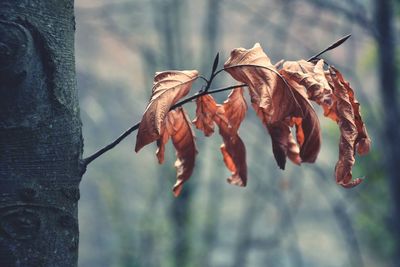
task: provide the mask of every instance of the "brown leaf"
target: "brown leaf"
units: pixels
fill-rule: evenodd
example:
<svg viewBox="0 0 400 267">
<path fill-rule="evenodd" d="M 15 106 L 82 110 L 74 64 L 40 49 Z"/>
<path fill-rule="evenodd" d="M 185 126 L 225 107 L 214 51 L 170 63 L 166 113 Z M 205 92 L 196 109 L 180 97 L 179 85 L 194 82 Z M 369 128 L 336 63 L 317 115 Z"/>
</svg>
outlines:
<svg viewBox="0 0 400 267">
<path fill-rule="evenodd" d="M 195 163 L 195 157 L 197 153 L 194 134 L 190 126 L 190 120 L 183 108 L 180 107 L 175 110 L 171 110 L 167 115 L 166 124 L 162 137 L 157 143 L 159 147 L 157 151 L 157 155 L 160 163 L 160 158 L 164 160 L 164 146 L 168 138 L 167 136 L 171 136 L 172 142 L 176 150 L 177 159 L 175 163 L 175 166 L 177 170 L 177 180 L 173 188 L 174 195 L 178 196 L 182 189 L 184 182 L 189 179 L 193 171 Z"/>
<path fill-rule="evenodd" d="M 293 92 L 295 97 L 301 108 L 302 112 L 301 117 L 292 117 L 291 120 L 295 124 L 296 128 L 296 138 L 298 143 L 300 147 L 300 157 L 303 163 L 304 162 L 312 163 L 316 160 L 320 150 L 321 144 L 321 132 L 320 125 L 317 114 L 309 101 L 298 90 L 294 89 Z"/>
<path fill-rule="evenodd" d="M 307 91 L 308 99 L 315 101 L 320 105 L 330 107 L 332 104 L 332 91 L 325 77 L 324 68 L 324 62 L 321 58 L 316 64 L 304 60 L 294 61 L 285 61 L 280 72 L 285 79 L 293 86 L 293 82 L 305 87 Z"/>
<path fill-rule="evenodd" d="M 205 135 L 205 136 L 209 136 L 213 134 L 214 130 L 214 122 L 213 118 L 215 115 L 217 111 L 217 105 L 215 101 L 211 95 L 203 95 L 205 96 L 198 97 L 196 100 L 196 117 L 193 121 L 193 123 L 196 127 L 198 129 L 203 131 Z"/>
<path fill-rule="evenodd" d="M 332 79 L 334 90 L 333 90 L 336 100 L 337 115 L 339 120 L 338 122 L 341 133 L 339 148 L 339 159 L 336 165 L 335 172 L 336 182 L 346 188 L 351 188 L 361 183 L 363 179 L 357 178 L 352 181 L 352 167 L 355 162 L 354 154 L 356 141 L 358 134 L 357 127 L 355 121 L 355 114 L 348 90 L 342 77 L 336 69 L 330 67 L 330 75 Z"/>
<path fill-rule="evenodd" d="M 234 49 L 231 53 L 230 57 L 224 66 L 226 71 L 236 80 L 245 83 L 249 86 L 250 94 L 252 105 L 258 115 L 264 124 L 272 124 L 276 122 L 281 121 L 298 110 L 298 105 L 294 99 L 293 94 L 285 81 L 278 72 L 258 43 L 256 43 L 253 48 L 249 49 L 240 48 Z"/>
<path fill-rule="evenodd" d="M 290 128 L 288 124 L 288 120 L 280 121 L 273 124 L 266 125 L 270 136 L 271 134 L 273 152 L 275 159 L 278 165 L 281 169 L 285 169 L 286 157 L 288 157 L 293 162 L 300 166 L 301 160 L 299 153 L 300 152 L 299 147 L 293 137 L 291 133 Z"/>
<path fill-rule="evenodd" d="M 300 165 L 300 164 L 302 161 L 300 154 L 300 150 L 299 146 L 293 136 L 291 132 L 290 132 L 288 136 L 287 147 L 287 155 L 290 160 L 294 163 L 298 165 Z"/>
<path fill-rule="evenodd" d="M 338 78 L 343 85 L 346 89 L 349 96 L 349 100 L 353 108 L 354 112 L 354 117 L 357 130 L 357 135 L 355 143 L 356 150 L 359 155 L 364 155 L 368 153 L 370 149 L 371 144 L 371 140 L 368 134 L 364 123 L 361 116 L 360 110 L 360 106 L 359 102 L 355 99 L 355 95 L 353 90 L 350 86 L 349 82 L 345 81 L 342 74 L 335 68 L 331 66 L 335 72 Z"/>
<path fill-rule="evenodd" d="M 305 141 L 305 136 L 304 131 L 302 127 L 302 120 L 304 119 L 296 117 L 292 117 L 290 120 L 290 126 L 295 125 L 296 129 L 296 139 L 299 145 L 299 146 L 303 146 L 303 145 Z"/>
<path fill-rule="evenodd" d="M 160 164 L 164 163 L 165 145 L 167 143 L 170 136 L 168 132 L 166 131 L 164 131 L 164 132 L 161 136 L 156 142 L 157 142 L 157 145 L 158 149 L 156 150 L 156 154 L 159 164 Z"/>
<path fill-rule="evenodd" d="M 173 116 L 168 116 L 169 112 L 165 120 L 165 126 L 162 133 L 160 138 L 157 141 L 157 146 L 158 148 L 156 152 L 156 155 L 158 159 L 159 164 L 165 163 L 164 162 L 165 145 L 168 141 L 170 136 L 175 133 L 174 126 Z"/>
<path fill-rule="evenodd" d="M 245 145 L 237 133 L 241 123 L 246 115 L 247 107 L 243 94 L 243 88 L 237 88 L 232 90 L 228 98 L 223 104 L 218 106 L 218 110 L 216 114 L 220 114 L 217 116 L 213 116 L 215 121 L 219 127 L 219 132 L 222 137 L 224 142 L 221 146 L 221 152 L 223 156 L 224 162 L 227 167 L 233 174 L 226 180 L 231 184 L 242 186 L 246 186 L 247 182 L 247 175 L 246 152 Z"/>
<path fill-rule="evenodd" d="M 198 76 L 198 72 L 194 69 L 189 71 L 168 71 L 157 73 L 155 77 L 150 101 L 143 115 L 138 131 L 135 151 L 138 152 L 141 148 L 150 143 L 159 139 L 164 130 L 165 125 L 164 121 L 171 107 L 187 94 L 190 90 L 193 82 Z"/>
<path fill-rule="evenodd" d="M 337 100 L 335 95 L 333 93 L 332 96 L 332 104 L 331 106 L 323 105 L 322 106 L 324 112 L 324 116 L 329 118 L 337 123 L 339 122 L 339 119 L 337 113 Z M 325 77 L 328 82 L 328 83 L 332 90 L 334 89 L 334 86 L 332 78 L 330 74 L 330 70 L 328 68 L 328 70 L 323 73 L 325 73 Z"/>
<path fill-rule="evenodd" d="M 297 142 L 300 147 L 300 157 L 302 162 L 314 163 L 318 155 L 321 144 L 321 131 L 318 117 L 309 100 L 310 96 L 315 99 L 316 99 L 325 106 L 331 105 L 332 94 L 328 83 L 325 78 L 322 60 L 318 61 L 317 65 L 302 60 L 294 62 L 285 62 L 280 72 L 292 89 L 294 97 L 301 111 L 296 113 L 300 115 L 295 115 L 290 117 L 290 126 L 296 125 L 296 136 Z M 329 89 L 329 91 L 325 90 L 326 85 Z"/>
<path fill-rule="evenodd" d="M 232 134 L 237 133 L 240 126 L 245 117 L 247 110 L 247 105 L 243 95 L 243 88 L 238 87 L 232 90 L 228 96 L 227 100 L 224 101 L 223 105 L 218 107 L 219 109 L 215 115 L 222 114 L 225 116 L 217 116 L 216 122 L 218 126 L 223 128 L 224 132 Z"/>
<path fill-rule="evenodd" d="M 293 93 L 289 86 L 273 65 L 258 43 L 254 47 L 248 50 L 243 48 L 234 49 L 231 53 L 230 57 L 224 66 L 226 71 L 231 74 L 234 79 L 245 83 L 249 86 L 252 105 L 260 119 L 267 127 L 272 139 L 274 156 L 279 166 L 283 169 L 286 161 L 286 156 L 291 155 L 288 157 L 298 165 L 300 162 L 297 152 L 298 148 L 291 135 L 288 125 L 285 125 L 284 120 L 293 116 L 301 116 L 301 109 L 295 98 Z"/>
</svg>

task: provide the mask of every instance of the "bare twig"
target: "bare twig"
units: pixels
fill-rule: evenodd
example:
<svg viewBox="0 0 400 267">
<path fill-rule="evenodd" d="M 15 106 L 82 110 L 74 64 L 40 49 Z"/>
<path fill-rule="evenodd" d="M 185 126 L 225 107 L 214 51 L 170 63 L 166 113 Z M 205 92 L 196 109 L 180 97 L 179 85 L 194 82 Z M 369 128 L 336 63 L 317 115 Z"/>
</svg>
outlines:
<svg viewBox="0 0 400 267">
<path fill-rule="evenodd" d="M 112 149 L 133 132 L 139 128 L 140 122 L 138 122 L 127 130 L 111 143 L 102 148 L 90 156 L 82 160 L 81 163 L 82 173 L 84 173 L 86 169 L 86 166 L 106 152 Z M 236 85 L 205 91 L 201 91 L 177 103 L 170 108 L 170 110 L 174 109 L 194 100 L 204 95 L 211 94 L 215 94 L 224 91 L 239 87 L 244 87 L 248 85 L 244 84 L 238 84 L 240 85 Z"/>
<path fill-rule="evenodd" d="M 177 103 L 170 108 L 170 110 L 174 109 L 194 100 L 204 95 L 211 94 L 215 94 L 224 91 L 239 87 L 245 87 L 248 85 L 244 84 L 234 85 L 226 87 L 215 89 L 209 90 L 213 80 L 217 75 L 228 68 L 224 68 L 216 71 L 219 59 L 219 54 L 217 54 L 214 60 L 212 68 L 212 72 L 208 80 L 202 77 L 206 82 L 205 89 L 199 91 L 195 94 Z M 140 122 L 139 122 L 134 125 L 128 129 L 116 139 L 112 142 L 85 159 L 81 160 L 81 175 L 86 171 L 86 166 L 106 152 L 112 149 L 133 132 L 139 128 Z M 335 48 L 339 46 L 347 40 L 351 35 L 347 35 L 332 44 L 314 56 L 313 56 L 307 61 L 310 61 L 316 58 L 326 52 Z M 287 85 L 285 80 L 281 76 L 275 69 L 264 66 L 254 65 L 241 65 L 236 67 L 244 67 L 248 66 L 257 67 L 268 69 L 276 73 L 285 83 Z"/>
</svg>

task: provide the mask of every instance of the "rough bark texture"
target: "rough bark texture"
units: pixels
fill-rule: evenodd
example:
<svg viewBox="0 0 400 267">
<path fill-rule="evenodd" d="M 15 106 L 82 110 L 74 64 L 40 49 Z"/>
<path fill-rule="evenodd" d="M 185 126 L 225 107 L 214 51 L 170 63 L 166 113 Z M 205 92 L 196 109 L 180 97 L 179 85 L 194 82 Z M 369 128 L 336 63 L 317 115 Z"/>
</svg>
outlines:
<svg viewBox="0 0 400 267">
<path fill-rule="evenodd" d="M 396 82 L 395 48 L 394 15 L 394 2 L 389 0 L 385 1 L 376 0 L 376 23 L 378 36 L 377 36 L 379 56 L 380 85 L 385 111 L 385 127 L 383 135 L 385 144 L 385 161 L 387 165 L 387 169 L 390 182 L 390 187 L 392 191 L 393 215 L 392 227 L 394 239 L 397 241 L 395 253 L 396 257 L 394 266 L 398 266 L 400 259 L 400 230 L 399 226 L 400 220 L 400 195 L 398 191 L 400 187 L 400 176 L 398 168 L 400 160 L 400 129 L 398 125 L 400 114 L 398 103 L 398 92 Z"/>
<path fill-rule="evenodd" d="M 74 59 L 74 29 L 73 0 L 0 0 L 0 266 L 77 266 L 78 235 L 77 206 L 80 177 L 79 162 L 82 152 L 81 125 L 76 90 Z"/>
</svg>

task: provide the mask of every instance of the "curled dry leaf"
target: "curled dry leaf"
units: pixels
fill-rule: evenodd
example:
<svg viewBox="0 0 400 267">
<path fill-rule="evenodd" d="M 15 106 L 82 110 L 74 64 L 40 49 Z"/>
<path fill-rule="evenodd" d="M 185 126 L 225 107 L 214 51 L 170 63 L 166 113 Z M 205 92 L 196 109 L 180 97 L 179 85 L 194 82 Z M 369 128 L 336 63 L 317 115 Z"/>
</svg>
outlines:
<svg viewBox="0 0 400 267">
<path fill-rule="evenodd" d="M 322 59 L 315 63 L 317 64 L 303 60 L 295 61 L 288 61 L 284 62 L 282 68 L 280 72 L 285 79 L 294 87 L 292 83 L 296 83 L 306 88 L 308 97 L 308 99 L 315 101 L 320 105 L 330 107 L 332 104 L 332 91 L 325 77 L 324 68 L 324 62 Z"/>
<path fill-rule="evenodd" d="M 303 94 L 295 89 L 293 89 L 294 96 L 300 106 L 301 114 L 300 116 L 287 117 L 286 119 L 271 125 L 266 125 L 271 136 L 274 155 L 279 167 L 283 170 L 285 168 L 286 158 L 287 157 L 294 163 L 298 165 L 302 162 L 314 163 L 319 153 L 321 145 L 321 131 L 319 121 L 316 113 L 311 104 Z M 292 126 L 296 126 L 296 136 L 297 144 L 295 141 L 290 130 Z"/>
<path fill-rule="evenodd" d="M 303 114 L 300 119 L 292 119 L 296 126 L 297 140 L 300 146 L 300 156 L 303 162 L 314 162 L 318 155 L 321 143 L 321 132 L 318 118 L 311 104 L 308 100 L 313 100 L 323 107 L 326 114 L 332 109 L 333 98 L 332 91 L 325 77 L 323 60 L 319 60 L 315 63 L 302 60 L 297 61 L 287 61 L 283 63 L 282 68 L 280 72 L 294 90 L 295 97 L 301 107 Z"/>
<path fill-rule="evenodd" d="M 279 166 L 284 169 L 287 157 L 296 164 L 315 161 L 319 152 L 321 143 L 321 132 L 318 118 L 310 102 L 311 99 L 323 107 L 324 115 L 339 123 L 341 134 L 339 149 L 339 159 L 335 168 L 336 182 L 346 188 L 354 187 L 363 181 L 359 178 L 352 179 L 352 167 L 355 161 L 354 156 L 356 150 L 360 154 L 368 153 L 371 142 L 360 114 L 360 105 L 356 99 L 352 88 L 339 71 L 332 67 L 325 71 L 323 60 L 308 62 L 303 60 L 295 61 L 281 61 L 274 66 L 257 42 L 252 49 L 237 48 L 233 50 L 224 66 L 226 71 L 236 80 L 248 85 L 253 108 L 271 135 L 274 156 Z M 152 96 L 140 124 L 135 150 L 138 151 L 150 142 L 157 141 L 158 149 L 156 153 L 159 163 L 164 162 L 165 145 L 170 137 L 177 152 L 177 159 L 175 165 L 177 169 L 177 181 L 173 189 L 174 195 L 178 196 L 182 189 L 183 184 L 192 175 L 196 153 L 195 138 L 190 125 L 190 121 L 182 108 L 170 111 L 174 104 L 188 93 L 193 82 L 198 76 L 197 70 L 191 71 L 170 71 L 159 73 L 155 76 Z M 238 130 L 247 110 L 242 88 L 238 87 L 231 92 L 228 98 L 222 105 L 218 105 L 210 95 L 202 95 L 197 98 L 196 117 L 193 122 L 197 128 L 203 131 L 206 136 L 210 136 L 214 131 L 214 122 L 218 125 L 220 134 L 225 142 L 220 146 L 225 164 L 232 173 L 227 182 L 244 187 L 247 182 L 246 150 L 243 142 L 238 134 Z M 292 136 L 291 127 L 296 127 L 296 138 Z M 217 56 L 213 68 L 214 72 L 218 61 Z"/>
<path fill-rule="evenodd" d="M 298 105 L 295 100 L 291 91 L 286 82 L 277 71 L 267 55 L 264 52 L 260 45 L 256 43 L 253 48 L 249 49 L 239 48 L 232 50 L 230 57 L 224 65 L 225 70 L 236 80 L 244 83 L 249 86 L 251 101 L 253 107 L 264 124 L 271 124 L 282 120 L 291 115 L 298 110 Z"/>
<path fill-rule="evenodd" d="M 167 115 L 165 123 L 165 127 L 163 131 L 162 136 L 157 142 L 158 147 L 157 154 L 160 163 L 162 163 L 164 158 L 165 144 L 170 136 L 173 144 L 176 150 L 177 159 L 174 166 L 177 168 L 177 181 L 173 188 L 174 195 L 178 196 L 182 189 L 184 182 L 189 179 L 193 171 L 195 163 L 195 157 L 197 153 L 195 142 L 195 137 L 190 125 L 190 121 L 185 111 L 181 107 L 170 111 Z"/>
<path fill-rule="evenodd" d="M 138 152 L 141 148 L 150 143 L 159 139 L 164 131 L 165 124 L 164 121 L 170 109 L 175 103 L 188 94 L 194 81 L 198 76 L 198 72 L 194 69 L 189 71 L 168 71 L 157 73 L 155 77 L 150 101 L 143 115 L 138 131 L 135 151 Z"/>
<path fill-rule="evenodd" d="M 202 96 L 197 98 L 196 101 L 196 118 L 193 120 L 193 124 L 197 127 L 196 128 L 203 131 L 205 135 L 206 136 L 210 136 L 213 134 L 214 130 L 214 122 L 213 118 L 215 115 L 217 111 L 217 105 L 214 99 L 211 95 L 204 95 Z"/>
<path fill-rule="evenodd" d="M 368 153 L 370 149 L 371 144 L 371 140 L 367 132 L 366 127 L 362 119 L 360 111 L 360 106 L 359 102 L 355 98 L 354 90 L 350 86 L 349 82 L 345 81 L 342 74 L 334 67 L 329 67 L 336 73 L 337 77 L 346 90 L 349 96 L 349 100 L 353 108 L 354 114 L 355 123 L 357 130 L 357 136 L 355 142 L 356 151 L 360 155 L 364 155 Z"/>
<path fill-rule="evenodd" d="M 321 144 L 321 130 L 320 125 L 317 114 L 311 104 L 304 96 L 304 95 L 294 88 L 293 92 L 295 97 L 301 108 L 302 112 L 301 117 L 291 117 L 291 121 L 296 127 L 296 138 L 298 143 L 300 147 L 300 157 L 303 163 L 304 162 L 312 163 L 316 160 L 320 150 Z"/>
<path fill-rule="evenodd" d="M 332 95 L 332 105 L 330 106 L 322 105 L 323 110 L 324 112 L 324 116 L 328 118 L 329 118 L 337 123 L 339 122 L 339 119 L 337 113 L 337 104 L 336 97 L 333 93 Z M 333 90 L 334 86 L 332 78 L 330 74 L 330 70 L 329 69 L 324 72 L 327 81 L 332 90 Z"/>
<path fill-rule="evenodd" d="M 326 114 L 332 110 L 333 98 L 332 90 L 325 76 L 324 68 L 324 61 L 320 60 L 315 63 L 302 60 L 297 61 L 288 61 L 284 62 L 280 71 L 282 75 L 294 90 L 294 95 L 302 110 L 302 116 L 297 118 L 293 117 L 291 119 L 296 127 L 296 135 L 298 143 L 300 146 L 300 156 L 303 162 L 314 162 L 318 155 L 321 144 L 321 133 L 319 121 L 316 113 L 310 102 L 307 100 L 313 100 L 323 107 Z"/>
<path fill-rule="evenodd" d="M 170 136 L 169 132 L 166 130 L 165 129 L 161 136 L 157 141 L 157 147 L 156 154 L 159 164 L 163 164 L 165 159 L 164 154 L 165 156 L 165 145 L 168 141 Z"/>
<path fill-rule="evenodd" d="M 165 126 L 162 131 L 161 136 L 157 141 L 157 147 L 156 154 L 159 164 L 160 164 L 164 163 L 165 145 L 168 141 L 171 135 L 175 134 L 174 123 L 174 119 L 173 115 L 169 116 L 169 112 L 165 119 Z"/>
<path fill-rule="evenodd" d="M 274 156 L 280 168 L 284 169 L 286 161 L 286 156 L 290 155 L 290 159 L 297 164 L 301 163 L 298 156 L 298 148 L 293 139 L 289 127 L 284 121 L 288 118 L 295 115 L 300 116 L 301 110 L 288 84 L 276 69 L 257 42 L 252 49 L 237 48 L 232 51 L 230 57 L 224 66 L 226 71 L 235 79 L 241 82 L 246 83 L 249 87 L 252 105 L 261 120 L 267 127 L 272 139 Z"/>
<path fill-rule="evenodd" d="M 247 182 L 247 175 L 246 152 L 245 146 L 241 138 L 239 137 L 238 132 L 239 127 L 245 116 L 247 110 L 247 106 L 243 94 L 243 88 L 237 88 L 232 90 L 227 99 L 223 104 L 218 106 L 218 110 L 214 119 L 219 127 L 219 132 L 222 137 L 224 142 L 221 146 L 221 151 L 225 165 L 233 174 L 226 180 L 231 184 L 242 186 L 246 186 Z"/>
<path fill-rule="evenodd" d="M 285 169 L 286 157 L 288 157 L 293 162 L 299 166 L 301 162 L 300 153 L 299 147 L 294 139 L 292 134 L 290 130 L 288 118 L 287 120 L 277 122 L 273 124 L 267 125 L 268 132 L 271 136 L 273 153 L 276 161 L 278 165 L 281 169 Z"/>
<path fill-rule="evenodd" d="M 350 99 L 349 93 L 341 76 L 334 68 L 330 68 L 330 75 L 332 79 L 334 90 L 333 90 L 336 100 L 336 104 L 339 128 L 340 128 L 341 134 L 339 146 L 339 159 L 335 168 L 335 172 L 336 182 L 346 188 L 354 187 L 362 182 L 361 178 L 352 179 L 352 167 L 355 163 L 354 154 L 356 141 L 358 134 L 357 127 L 355 121 L 355 115 L 352 103 Z"/>
</svg>

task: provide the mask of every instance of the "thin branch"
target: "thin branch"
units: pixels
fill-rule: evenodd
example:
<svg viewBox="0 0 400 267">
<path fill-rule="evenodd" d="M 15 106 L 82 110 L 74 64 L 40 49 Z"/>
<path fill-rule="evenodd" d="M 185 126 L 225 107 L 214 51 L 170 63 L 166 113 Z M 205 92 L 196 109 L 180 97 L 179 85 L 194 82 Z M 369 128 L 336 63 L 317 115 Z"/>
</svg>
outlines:
<svg viewBox="0 0 400 267">
<path fill-rule="evenodd" d="M 199 78 L 206 82 L 207 83 L 209 83 L 209 80 L 203 76 L 202 77 L 201 75 L 197 77 Z"/>
<path fill-rule="evenodd" d="M 205 89 L 200 91 L 192 96 L 182 100 L 171 107 L 170 110 L 174 109 L 194 100 L 204 95 L 217 93 L 239 87 L 246 87 L 246 84 L 235 85 L 216 89 L 210 90 L 209 89 L 211 85 L 214 78 L 223 71 L 235 67 L 244 67 L 248 66 L 264 68 L 269 70 L 275 73 L 283 80 L 285 84 L 289 87 L 285 79 L 273 68 L 265 66 L 256 65 L 248 64 L 238 65 L 226 68 L 223 68 L 217 71 L 216 70 L 218 63 L 219 58 L 219 54 L 217 54 L 212 68 L 212 72 L 208 81 L 207 81 Z M 102 148 L 90 156 L 82 160 L 81 161 L 81 175 L 86 171 L 86 166 L 106 152 L 112 149 L 133 132 L 139 128 L 140 122 L 138 122 L 127 130 L 111 143 Z M 349 34 L 335 42 L 319 53 L 309 59 L 309 61 L 319 56 L 327 51 L 331 50 L 339 46 L 347 40 L 350 36 Z M 201 76 L 202 79 L 207 80 L 207 79 Z"/>
<path fill-rule="evenodd" d="M 99 150 L 90 156 L 82 160 L 81 163 L 82 173 L 84 173 L 88 164 L 99 157 L 106 152 L 112 149 L 133 132 L 139 128 L 140 122 L 139 122 L 134 125 L 128 129 L 116 139 L 112 142 Z M 220 88 L 214 89 L 206 91 L 201 91 L 179 102 L 172 106 L 171 106 L 170 110 L 174 109 L 194 100 L 202 96 L 209 94 L 213 94 L 232 89 L 240 87 L 246 87 L 246 84 L 241 84 Z"/>
</svg>

